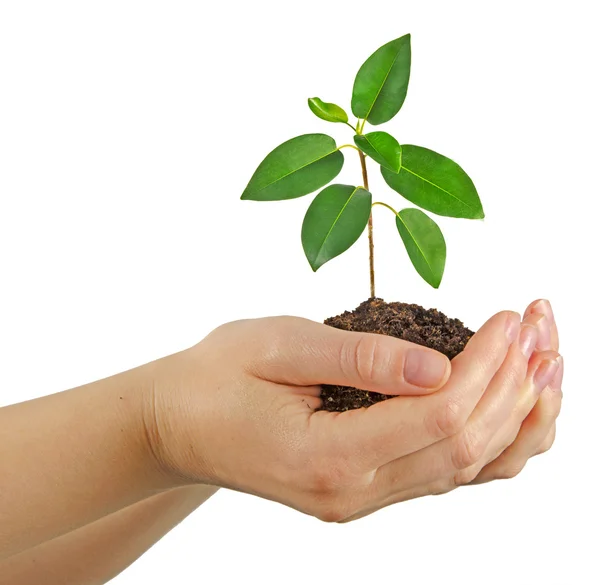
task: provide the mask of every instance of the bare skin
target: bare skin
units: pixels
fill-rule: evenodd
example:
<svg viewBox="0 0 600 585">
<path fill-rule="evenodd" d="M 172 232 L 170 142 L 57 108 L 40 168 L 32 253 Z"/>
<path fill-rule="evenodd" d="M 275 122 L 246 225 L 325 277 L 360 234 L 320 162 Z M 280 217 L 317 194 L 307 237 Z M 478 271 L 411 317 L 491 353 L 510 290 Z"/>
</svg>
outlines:
<svg viewBox="0 0 600 585">
<path fill-rule="evenodd" d="M 273 499 L 327 521 L 349 521 L 396 502 L 469 484 L 515 475 L 531 456 L 550 448 L 561 399 L 562 360 L 558 354 L 558 333 L 548 304 L 536 302 L 527 309 L 522 325 L 516 313 L 500 313 L 487 322 L 451 366 L 421 353 L 411 366 L 409 355 L 417 346 L 378 336 L 341 332 L 301 319 L 284 317 L 231 323 L 216 330 L 197 346 L 122 374 L 66 392 L 0 409 L 0 560 L 0 583 L 33 583 L 37 574 L 52 575 L 56 583 L 103 583 L 121 571 L 221 485 Z M 344 413 L 315 412 L 320 382 L 348 384 L 399 396 L 366 410 Z M 525 352 L 519 339 L 529 338 L 529 347 Z M 123 549 L 122 555 L 111 554 L 111 547 Z"/>
<path fill-rule="evenodd" d="M 0 561 L 0 585 L 29 585 L 35 583 L 47 585 L 102 585 L 117 576 L 174 527 L 217 491 L 216 487 L 195 485 L 171 489 L 125 508 L 68 533 Z"/>
</svg>

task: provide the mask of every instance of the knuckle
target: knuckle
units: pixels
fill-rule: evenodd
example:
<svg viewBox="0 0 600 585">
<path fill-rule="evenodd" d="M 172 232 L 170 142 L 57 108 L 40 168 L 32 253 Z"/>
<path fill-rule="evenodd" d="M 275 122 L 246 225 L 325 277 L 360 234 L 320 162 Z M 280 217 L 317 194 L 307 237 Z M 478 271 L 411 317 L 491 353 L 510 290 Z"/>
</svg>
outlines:
<svg viewBox="0 0 600 585">
<path fill-rule="evenodd" d="M 313 465 L 308 474 L 307 490 L 312 494 L 318 497 L 323 496 L 327 497 L 336 494 L 338 491 L 347 481 L 346 475 L 339 463 L 327 462 L 322 462 Z"/>
<path fill-rule="evenodd" d="M 511 388 L 514 387 L 520 388 L 524 381 L 527 373 L 527 361 L 520 351 L 515 350 L 511 357 L 511 359 L 506 362 L 503 369 L 502 374 L 505 381 Z"/>
<path fill-rule="evenodd" d="M 545 453 L 551 449 L 555 441 L 555 432 L 552 432 L 544 441 L 538 450 L 536 454 L 541 454 Z"/>
<path fill-rule="evenodd" d="M 429 425 L 431 434 L 436 438 L 441 439 L 449 437 L 461 432 L 466 423 L 465 417 L 459 404 L 451 398 L 445 398 L 439 406 L 431 410 L 431 416 Z"/>
<path fill-rule="evenodd" d="M 344 345 L 342 349 L 341 362 L 344 367 L 348 369 L 348 374 L 356 378 L 364 384 L 368 384 L 374 380 L 378 372 L 389 372 L 393 364 L 392 354 L 384 343 L 374 335 L 361 335 Z"/>
<path fill-rule="evenodd" d="M 318 506 L 313 515 L 318 519 L 326 523 L 338 523 L 344 520 L 350 515 L 346 513 L 343 505 L 338 500 L 334 500 Z"/>
<path fill-rule="evenodd" d="M 512 479 L 519 475 L 524 468 L 525 464 L 515 464 L 505 465 L 499 468 L 495 475 L 496 479 L 503 480 Z"/>
<path fill-rule="evenodd" d="M 515 443 L 516 440 L 518 439 L 521 428 L 519 425 L 515 425 L 513 429 L 510 432 L 506 439 L 503 441 L 501 450 L 499 451 L 498 456 Z"/>
<path fill-rule="evenodd" d="M 311 466 L 304 487 L 304 492 L 307 497 L 306 512 L 324 522 L 331 523 L 338 523 L 351 516 L 355 511 L 352 505 L 358 505 L 361 500 L 359 496 L 360 487 L 357 483 L 357 478 L 348 470 L 348 466 L 342 462 L 326 458 L 319 463 Z"/>
<path fill-rule="evenodd" d="M 463 469 L 457 472 L 454 476 L 452 482 L 454 487 L 459 487 L 467 485 L 471 483 L 478 476 L 479 472 L 479 468 L 476 466 L 471 466 L 471 467 Z"/>
<path fill-rule="evenodd" d="M 558 391 L 553 393 L 552 400 L 552 415 L 553 419 L 557 419 L 560 414 L 562 406 L 562 391 Z"/>
<path fill-rule="evenodd" d="M 457 485 L 452 481 L 442 480 L 444 481 L 439 481 L 435 483 L 430 487 L 430 491 L 431 495 L 437 496 L 446 494 L 456 489 Z"/>
<path fill-rule="evenodd" d="M 285 347 L 294 345 L 305 341 L 306 328 L 312 321 L 299 317 L 287 316 L 282 316 L 266 317 L 255 319 L 247 319 L 248 327 L 255 328 L 260 327 L 269 334 L 261 336 L 260 343 L 264 344 L 265 348 L 275 351 L 279 351 Z M 249 334 L 256 333 L 253 329 Z"/>
<path fill-rule="evenodd" d="M 483 455 L 485 447 L 485 444 L 480 435 L 467 427 L 463 431 L 456 435 L 452 452 L 452 462 L 456 470 L 462 470 L 468 468 L 477 464 Z"/>
<path fill-rule="evenodd" d="M 539 424 L 545 425 L 543 424 L 549 425 L 557 419 L 560 413 L 562 406 L 562 393 L 546 389 L 545 388 L 539 399 L 540 409 L 538 419 Z"/>
<path fill-rule="evenodd" d="M 526 417 L 526 414 L 522 414 L 519 410 L 514 410 L 509 421 L 501 431 L 502 435 L 501 441 L 497 445 L 498 448 L 496 454 L 497 455 L 491 459 L 493 460 L 497 458 L 517 440 L 521 432 L 523 422 Z"/>
</svg>

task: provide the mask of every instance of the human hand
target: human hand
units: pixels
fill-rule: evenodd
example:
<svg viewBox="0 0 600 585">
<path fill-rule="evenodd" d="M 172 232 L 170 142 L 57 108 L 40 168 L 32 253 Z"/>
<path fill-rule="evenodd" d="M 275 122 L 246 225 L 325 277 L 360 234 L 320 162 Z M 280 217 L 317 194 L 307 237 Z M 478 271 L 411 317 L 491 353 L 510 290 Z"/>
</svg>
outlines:
<svg viewBox="0 0 600 585">
<path fill-rule="evenodd" d="M 455 485 L 457 474 L 469 467 L 486 464 L 489 445 L 511 417 L 526 375 L 529 356 L 514 342 L 522 328 L 537 333 L 537 328 L 527 325 L 520 328 L 518 314 L 503 311 L 488 321 L 453 361 L 450 375 L 446 358 L 431 350 L 389 337 L 342 331 L 302 319 L 286 317 L 240 321 L 221 326 L 195 347 L 160 361 L 155 374 L 152 416 L 148 416 L 149 435 L 156 457 L 166 471 L 184 481 L 216 484 L 273 499 L 330 522 L 351 519 L 398 501 L 440 491 L 440 485 Z M 321 383 L 347 385 L 400 396 L 364 409 L 340 413 L 317 411 Z M 412 362 L 420 357 L 432 360 Z"/>
<path fill-rule="evenodd" d="M 405 467 L 402 473 L 415 477 L 415 486 L 390 496 L 383 506 L 429 494 L 443 494 L 462 486 L 515 477 L 523 468 L 530 457 L 548 450 L 554 438 L 555 427 L 554 423 L 560 409 L 560 384 L 562 380 L 563 364 L 562 358 L 558 353 L 558 333 L 549 301 L 534 301 L 525 312 L 519 336 L 513 347 L 518 347 L 525 360 L 530 360 L 526 366 L 526 377 L 522 378 L 524 362 L 516 359 L 511 367 L 508 357 L 496 377 L 513 378 L 512 393 L 516 388 L 515 382 L 521 378 L 522 383 L 518 389 L 511 413 L 499 428 L 495 427 L 492 431 L 486 427 L 485 417 L 481 417 L 486 401 L 493 402 L 493 397 L 489 387 L 468 422 L 464 432 L 425 449 L 420 454 L 429 454 L 430 463 L 435 461 L 433 471 L 422 468 L 416 456 L 414 466 Z M 455 469 L 456 473 L 437 478 L 440 469 L 447 465 L 444 453 L 446 443 L 455 444 L 453 453 L 462 453 L 463 463 L 452 462 L 450 467 Z M 379 506 L 351 516 L 347 520 L 354 520 L 375 511 Z M 490 438 L 487 442 L 481 439 L 482 433 Z M 510 403 L 510 398 L 504 396 L 506 406 Z"/>
<path fill-rule="evenodd" d="M 503 435 L 508 438 L 505 444 L 500 446 L 496 457 L 477 474 L 471 483 L 477 484 L 499 479 L 513 478 L 521 472 L 530 458 L 548 451 L 554 443 L 556 432 L 556 420 L 561 410 L 562 398 L 562 384 L 564 369 L 563 357 L 559 355 L 558 360 L 559 365 L 551 381 L 543 390 L 536 401 L 529 387 L 524 388 L 523 394 L 513 413 L 513 421 L 508 423 Z M 558 356 L 559 344 L 558 330 L 552 309 L 548 300 L 536 300 L 528 306 L 524 313 L 524 322 L 535 323 L 540 333 L 532 360 L 538 361 L 542 356 Z M 519 420 L 523 421 L 518 428 L 516 424 Z"/>
</svg>

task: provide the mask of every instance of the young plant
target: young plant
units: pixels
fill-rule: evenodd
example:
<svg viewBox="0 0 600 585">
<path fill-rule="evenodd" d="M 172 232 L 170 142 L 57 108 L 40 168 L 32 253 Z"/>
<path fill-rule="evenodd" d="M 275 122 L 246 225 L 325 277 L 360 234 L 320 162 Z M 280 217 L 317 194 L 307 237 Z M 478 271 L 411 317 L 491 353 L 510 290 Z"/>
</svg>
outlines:
<svg viewBox="0 0 600 585">
<path fill-rule="evenodd" d="M 332 184 L 318 193 L 307 210 L 303 223 L 301 237 L 304 251 L 313 271 L 350 248 L 368 226 L 371 298 L 375 296 L 372 208 L 379 204 L 394 213 L 397 229 L 413 265 L 422 278 L 433 287 L 438 288 L 443 276 L 446 257 L 446 244 L 440 228 L 429 216 L 419 209 L 405 208 L 398 211 L 386 203 L 373 200 L 369 189 L 366 156 L 377 162 L 387 185 L 416 206 L 438 215 L 457 218 L 480 219 L 484 217 L 481 201 L 472 181 L 459 165 L 445 156 L 423 147 L 399 143 L 393 136 L 383 131 L 365 132 L 366 123 L 377 126 L 392 119 L 402 107 L 408 89 L 411 61 L 410 35 L 407 34 L 382 46 L 370 56 L 360 68 L 354 82 L 350 109 L 358 121 L 351 124 L 344 109 L 333 103 L 327 103 L 318 98 L 310 98 L 307 105 L 315 115 L 325 121 L 349 126 L 354 134 L 354 144 L 344 144 L 338 147 L 334 139 L 324 134 L 306 134 L 291 139 L 274 149 L 257 168 L 240 198 L 247 200 L 268 201 L 292 199 L 309 194 L 325 186 L 339 174 L 344 163 L 343 148 L 352 148 L 358 151 L 362 173 L 362 185 Z"/>
</svg>

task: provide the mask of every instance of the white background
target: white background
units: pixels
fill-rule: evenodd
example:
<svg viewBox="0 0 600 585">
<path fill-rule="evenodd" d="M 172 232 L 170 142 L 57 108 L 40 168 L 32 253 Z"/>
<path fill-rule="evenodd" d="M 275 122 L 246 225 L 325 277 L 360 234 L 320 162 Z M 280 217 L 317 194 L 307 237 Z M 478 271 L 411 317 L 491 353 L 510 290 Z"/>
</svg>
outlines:
<svg viewBox="0 0 600 585">
<path fill-rule="evenodd" d="M 317 120 L 305 105 L 312 95 L 348 107 L 357 67 L 380 45 L 407 32 L 412 33 L 413 69 L 406 105 L 385 128 L 402 142 L 426 146 L 452 157 L 468 171 L 477 186 L 487 215 L 483 222 L 438 218 L 449 246 L 446 273 L 440 290 L 430 289 L 411 268 L 387 209 L 375 209 L 377 295 L 436 307 L 475 328 L 498 309 L 522 310 L 533 298 L 550 297 L 559 322 L 566 365 L 564 406 L 554 450 L 531 461 L 519 478 L 401 504 L 350 525 L 327 525 L 276 504 L 241 494 L 221 491 L 115 581 L 120 585 L 143 583 L 445 583 L 584 584 L 600 582 L 597 554 L 598 496 L 598 266 L 598 67 L 600 48 L 593 2 L 425 2 L 210 2 L 39 2 L 3 0 L 0 7 L 0 405 L 21 401 L 104 377 L 192 345 L 220 323 L 242 317 L 291 313 L 319 320 L 356 306 L 369 295 L 366 234 L 351 251 L 312 274 L 300 245 L 300 226 L 311 197 L 269 204 L 238 200 L 257 163 L 276 145 L 303 132 L 330 132 L 340 143 L 352 141 L 349 128 Z M 377 198 L 401 208 L 401 197 L 388 189 L 372 164 L 372 190 Z M 360 170 L 354 152 L 348 149 L 340 182 L 358 183 Z"/>
</svg>

